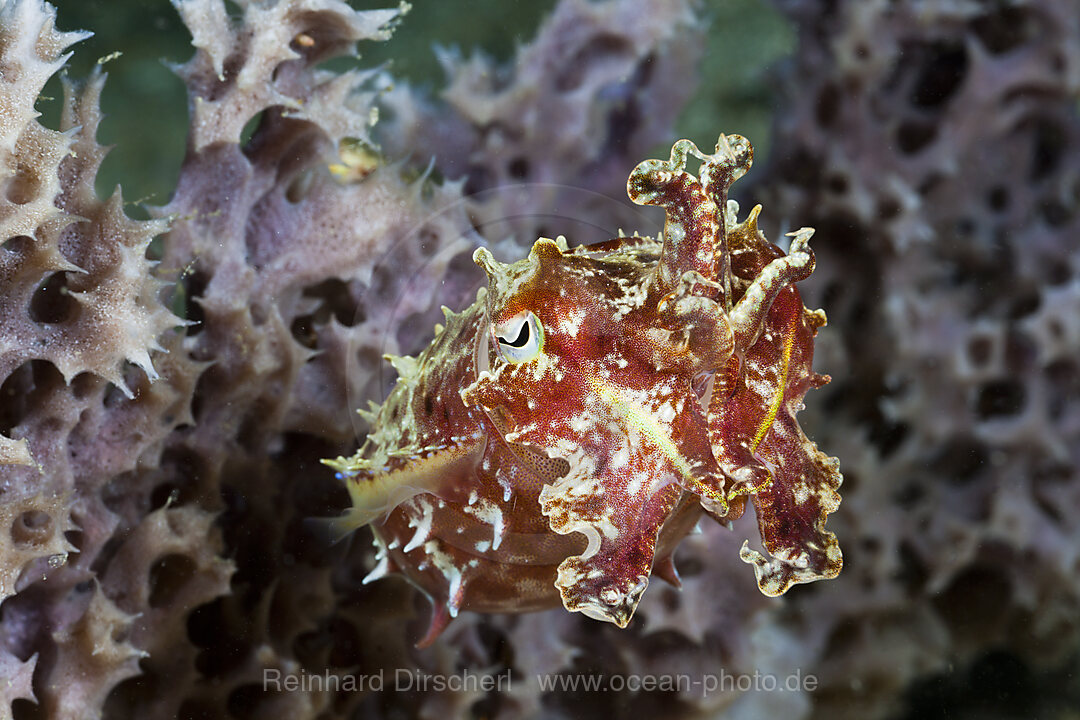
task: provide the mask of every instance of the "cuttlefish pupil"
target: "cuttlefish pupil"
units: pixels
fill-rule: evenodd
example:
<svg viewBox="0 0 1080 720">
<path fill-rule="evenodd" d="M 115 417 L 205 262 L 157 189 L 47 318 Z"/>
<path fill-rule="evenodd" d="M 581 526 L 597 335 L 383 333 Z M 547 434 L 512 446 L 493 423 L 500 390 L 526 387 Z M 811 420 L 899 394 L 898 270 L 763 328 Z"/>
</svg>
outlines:
<svg viewBox="0 0 1080 720">
<path fill-rule="evenodd" d="M 494 325 L 492 329 L 499 349 L 500 355 L 510 363 L 523 363 L 533 359 L 542 352 L 544 335 L 543 327 L 536 315 L 529 310 L 516 315 L 503 323 Z"/>
</svg>

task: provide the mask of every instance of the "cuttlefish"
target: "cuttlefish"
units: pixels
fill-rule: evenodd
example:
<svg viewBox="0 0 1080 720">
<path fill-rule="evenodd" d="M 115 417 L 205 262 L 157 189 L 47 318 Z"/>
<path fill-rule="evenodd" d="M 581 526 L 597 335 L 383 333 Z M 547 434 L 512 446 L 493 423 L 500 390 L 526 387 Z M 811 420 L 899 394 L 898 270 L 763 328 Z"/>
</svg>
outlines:
<svg viewBox="0 0 1080 720">
<path fill-rule="evenodd" d="M 660 237 L 631 236 L 571 249 L 564 237 L 537 239 L 526 259 L 500 264 L 482 247 L 473 256 L 489 278 L 472 305 L 458 314 L 447 310 L 431 344 L 416 357 L 390 357 L 400 378 L 383 405 L 368 412 L 372 429 L 355 455 L 326 461 L 347 484 L 352 508 L 331 523 L 339 537 L 370 524 L 380 560 L 367 581 L 398 572 L 430 597 L 435 611 L 422 645 L 429 644 L 459 611 L 522 612 L 558 606 L 625 628 L 653 574 L 678 585 L 672 553 L 705 514 L 725 524 L 743 514 L 748 498 L 754 507 L 766 556 L 745 542 L 739 556 L 753 567 L 761 592 L 774 597 L 796 584 L 837 576 L 842 566 L 841 551 L 825 520 L 838 507 L 839 466 L 804 435 L 795 418 L 806 392 L 829 381 L 811 370 L 814 338 L 826 315 L 805 309 L 795 284 L 814 270 L 810 228 L 794 231 L 787 253 L 767 241 L 757 227 L 758 205 L 742 222 L 727 190 L 752 164 L 752 147 L 741 135 L 722 135 L 713 154 L 703 154 L 689 139 L 675 142 L 669 159 L 642 161 L 628 177 L 628 194 L 635 203 L 663 207 L 667 219 Z M 697 176 L 686 170 L 688 156 L 701 161 Z"/>
</svg>

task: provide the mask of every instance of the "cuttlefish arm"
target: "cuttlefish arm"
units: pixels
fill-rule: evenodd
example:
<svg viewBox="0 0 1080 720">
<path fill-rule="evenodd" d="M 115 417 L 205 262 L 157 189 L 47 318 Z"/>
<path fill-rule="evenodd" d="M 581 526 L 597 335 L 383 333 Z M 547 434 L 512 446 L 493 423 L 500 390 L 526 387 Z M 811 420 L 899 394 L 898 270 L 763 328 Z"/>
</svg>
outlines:
<svg viewBox="0 0 1080 720">
<path fill-rule="evenodd" d="M 769 559 L 745 543 L 739 557 L 754 566 L 760 590 L 771 597 L 784 593 L 792 584 L 837 576 L 843 563 L 836 537 L 824 528 L 827 515 L 839 506 L 838 488 L 842 480 L 836 459 L 825 456 L 802 432 L 795 418 L 807 390 L 825 384 L 829 378 L 812 372 L 813 337 L 825 321 L 824 313 L 806 310 L 793 284 L 811 271 L 814 257 L 807 246 L 810 231 L 797 232 L 786 257 L 759 238 L 753 212 L 745 223 L 728 237 L 735 239 L 735 249 L 742 252 L 740 273 L 757 276 L 736 305 L 733 317 L 737 351 L 742 353 L 742 369 L 730 393 L 713 395 L 709 412 L 710 432 L 717 461 L 733 482 L 728 499 L 748 496 L 755 506 L 763 544 Z"/>
<path fill-rule="evenodd" d="M 692 141 L 680 140 L 673 146 L 669 160 L 648 160 L 641 163 L 632 171 L 627 184 L 628 195 L 636 204 L 660 206 L 664 208 L 666 215 L 662 256 L 657 271 L 658 287 L 666 291 L 673 290 L 685 271 L 693 271 L 710 280 L 716 280 L 715 262 L 718 246 L 723 237 L 720 216 L 715 202 L 704 190 L 696 177 L 685 171 L 687 154 L 703 157 Z"/>
<path fill-rule="evenodd" d="M 642 595 L 649 584 L 659 531 L 683 493 L 675 483 L 658 490 L 647 482 L 635 492 L 625 492 L 627 488 L 606 480 L 570 476 L 553 485 L 545 486 L 540 496 L 541 508 L 553 531 L 561 534 L 582 533 L 589 540 L 585 553 L 567 558 L 559 565 L 556 583 L 566 610 L 581 612 L 589 617 L 625 627 L 632 617 Z M 611 498 L 621 489 L 625 490 L 618 499 Z"/>
<path fill-rule="evenodd" d="M 560 478 L 550 478 L 539 494 L 540 509 L 554 532 L 561 534 L 581 533 L 588 542 L 582 554 L 566 558 L 559 566 L 556 585 L 566 609 L 624 626 L 629 622 L 652 573 L 658 533 L 687 489 L 717 507 L 724 502 L 724 479 L 712 456 L 704 414 L 687 387 L 668 396 L 642 390 L 636 392 L 599 375 L 568 371 L 560 374 L 553 359 L 543 355 L 531 364 L 503 365 L 496 372 L 483 374 L 461 394 L 464 401 L 492 411 L 505 407 L 510 418 L 523 415 L 522 406 L 559 408 L 557 413 L 533 412 L 531 422 L 511 424 L 505 439 L 568 461 L 568 471 Z"/>
<path fill-rule="evenodd" d="M 627 185 L 628 196 L 637 204 L 658 206 L 664 208 L 666 215 L 662 256 L 656 272 L 658 286 L 667 292 L 673 289 L 685 272 L 695 271 L 703 277 L 716 283 L 723 302 L 730 303 L 730 269 L 725 227 L 725 212 L 729 186 L 750 169 L 753 159 L 752 147 L 746 139 L 738 135 L 720 135 L 714 154 L 703 154 L 693 142 L 684 139 L 675 142 L 668 160 L 648 160 L 641 163 L 630 174 Z M 700 176 L 696 177 L 685 170 L 688 155 L 701 159 Z"/>
</svg>

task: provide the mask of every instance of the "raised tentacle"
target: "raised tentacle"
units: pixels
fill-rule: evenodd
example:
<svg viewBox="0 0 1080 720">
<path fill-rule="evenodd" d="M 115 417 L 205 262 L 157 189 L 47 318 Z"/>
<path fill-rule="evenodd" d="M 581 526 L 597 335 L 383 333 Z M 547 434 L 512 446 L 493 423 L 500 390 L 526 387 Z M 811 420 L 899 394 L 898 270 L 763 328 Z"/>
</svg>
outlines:
<svg viewBox="0 0 1080 720">
<path fill-rule="evenodd" d="M 753 162 L 753 148 L 745 137 L 735 134 L 727 135 L 721 134 L 718 139 L 714 154 L 704 157 L 699 173 L 700 181 L 705 193 L 711 198 L 717 209 L 716 277 L 721 286 L 726 311 L 731 312 L 732 285 L 730 253 L 727 243 L 727 230 L 725 220 L 728 191 L 731 185 L 749 170 Z"/>
<path fill-rule="evenodd" d="M 780 291 L 798 281 L 806 278 L 812 273 L 815 263 L 814 255 L 809 246 L 809 240 L 815 231 L 811 228 L 802 228 L 789 234 L 793 239 L 787 256 L 772 260 L 761 272 L 742 296 L 731 312 L 731 324 L 735 339 L 735 348 L 737 353 L 745 352 L 756 340 L 761 331 L 766 315 Z"/>
<path fill-rule="evenodd" d="M 692 270 L 711 280 L 716 281 L 715 258 L 720 230 L 716 205 L 703 188 L 699 179 L 684 171 L 687 154 L 703 157 L 693 142 L 684 139 L 675 142 L 669 160 L 648 160 L 641 163 L 630 174 L 627 185 L 628 195 L 636 204 L 662 206 L 666 213 L 662 258 L 656 270 L 659 286 L 665 292 L 673 290 L 684 272 Z"/>
</svg>

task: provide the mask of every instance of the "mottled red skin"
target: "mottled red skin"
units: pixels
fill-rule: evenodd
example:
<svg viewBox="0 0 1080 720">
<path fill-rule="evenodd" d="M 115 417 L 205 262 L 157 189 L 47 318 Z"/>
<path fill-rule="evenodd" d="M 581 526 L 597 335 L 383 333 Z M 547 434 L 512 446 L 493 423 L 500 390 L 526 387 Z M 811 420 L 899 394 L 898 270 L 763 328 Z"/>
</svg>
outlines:
<svg viewBox="0 0 1080 720">
<path fill-rule="evenodd" d="M 835 539 L 822 525 L 838 502 L 836 465 L 803 436 L 793 416 L 807 390 L 828 380 L 811 372 L 814 335 L 825 316 L 805 310 L 793 283 L 813 271 L 807 231 L 796 233 L 789 256 L 765 241 L 756 228 L 756 208 L 741 225 L 725 215 L 727 187 L 750 166 L 752 153 L 744 138 L 722 136 L 715 155 L 704 156 L 688 141 L 677 142 L 670 160 L 643 162 L 631 175 L 627 190 L 636 202 L 663 206 L 668 215 L 663 241 L 634 237 L 570 251 L 562 241 L 540 239 L 527 259 L 505 266 L 478 250 L 477 260 L 489 274 L 489 287 L 462 314 L 447 313 L 447 325 L 418 359 L 394 359 L 401 376 L 357 456 L 329 461 L 347 480 L 355 508 L 336 523 L 342 533 L 371 522 L 383 562 L 373 576 L 398 571 L 433 598 L 436 609 L 426 643 L 461 609 L 518 613 L 557 605 L 625 627 L 654 569 L 677 583 L 670 556 L 704 510 L 721 521 L 741 515 L 748 496 L 755 505 L 768 560 L 744 545 L 741 557 L 754 565 L 762 592 L 777 596 L 794 583 L 835 576 L 842 565 Z M 687 153 L 703 159 L 699 178 L 683 171 Z"/>
</svg>

